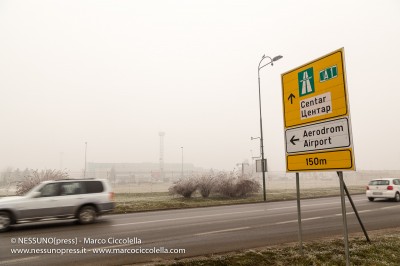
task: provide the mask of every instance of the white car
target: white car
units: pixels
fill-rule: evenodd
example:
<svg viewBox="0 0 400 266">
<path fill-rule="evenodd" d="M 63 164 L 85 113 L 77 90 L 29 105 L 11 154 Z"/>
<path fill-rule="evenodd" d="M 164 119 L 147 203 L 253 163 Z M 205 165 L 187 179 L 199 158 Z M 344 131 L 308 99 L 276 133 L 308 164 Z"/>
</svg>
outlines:
<svg viewBox="0 0 400 266">
<path fill-rule="evenodd" d="M 12 224 L 59 219 L 76 219 L 82 224 L 86 224 L 91 223 L 100 215 L 113 210 L 115 206 L 114 199 L 114 194 L 111 190 L 111 188 L 106 180 L 96 179 L 67 179 L 69 180 L 47 181 L 43 182 L 36 186 L 23 196 L 16 196 L 0 198 L 0 232 L 8 230 Z"/>
<path fill-rule="evenodd" d="M 375 198 L 388 198 L 392 199 L 397 202 L 399 202 L 400 200 L 400 178 L 383 178 L 381 179 L 375 179 L 370 181 L 366 189 L 366 194 L 367 198 L 371 201 L 374 201 Z"/>
</svg>

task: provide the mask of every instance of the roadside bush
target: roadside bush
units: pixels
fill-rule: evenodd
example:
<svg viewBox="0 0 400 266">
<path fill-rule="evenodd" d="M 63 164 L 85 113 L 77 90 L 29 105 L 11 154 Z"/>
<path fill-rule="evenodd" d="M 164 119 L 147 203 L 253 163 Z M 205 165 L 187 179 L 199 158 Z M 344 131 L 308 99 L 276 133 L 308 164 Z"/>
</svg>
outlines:
<svg viewBox="0 0 400 266">
<path fill-rule="evenodd" d="M 225 197 L 235 197 L 236 195 L 236 178 L 233 173 L 228 174 L 224 173 L 222 173 L 217 176 L 218 181 L 217 184 L 216 192 L 220 194 Z"/>
<path fill-rule="evenodd" d="M 228 173 L 222 172 L 216 175 L 210 174 L 204 174 L 198 177 L 194 177 L 181 179 L 175 182 L 169 189 L 170 194 L 180 195 L 186 198 L 191 198 L 193 194 L 197 189 L 203 198 L 208 198 L 213 193 L 218 194 L 221 196 L 230 198 L 247 197 L 260 191 L 261 186 L 257 181 L 248 177 L 239 177 L 237 173 L 233 172 Z"/>
<path fill-rule="evenodd" d="M 218 175 L 217 179 L 218 179 L 216 191 L 221 195 L 225 197 L 235 198 L 236 197 L 246 197 L 252 194 L 259 192 L 261 186 L 257 181 L 252 179 L 248 177 L 239 177 L 234 172 L 228 174 L 224 173 Z"/>
<path fill-rule="evenodd" d="M 261 186 L 256 180 L 248 179 L 241 179 L 237 181 L 236 186 L 236 196 L 239 197 L 246 197 L 251 195 L 252 194 L 259 192 L 261 188 Z"/>
<path fill-rule="evenodd" d="M 35 186 L 43 181 L 51 180 L 55 180 L 66 179 L 69 177 L 69 173 L 58 170 L 43 170 L 39 172 L 38 170 L 33 170 L 26 176 L 24 176 L 24 180 L 17 183 L 17 187 L 16 194 L 19 195 L 23 195 L 25 194 Z"/>
<path fill-rule="evenodd" d="M 197 180 L 197 186 L 198 190 L 203 198 L 208 198 L 212 191 L 215 189 L 216 181 L 215 177 L 210 174 L 206 175 L 204 175 L 200 176 Z"/>
<path fill-rule="evenodd" d="M 195 179 L 196 178 L 184 178 L 174 182 L 174 184 L 169 188 L 169 192 L 172 194 L 177 194 L 182 196 L 185 198 L 191 198 L 192 194 L 196 191 L 197 187 L 197 183 Z"/>
</svg>

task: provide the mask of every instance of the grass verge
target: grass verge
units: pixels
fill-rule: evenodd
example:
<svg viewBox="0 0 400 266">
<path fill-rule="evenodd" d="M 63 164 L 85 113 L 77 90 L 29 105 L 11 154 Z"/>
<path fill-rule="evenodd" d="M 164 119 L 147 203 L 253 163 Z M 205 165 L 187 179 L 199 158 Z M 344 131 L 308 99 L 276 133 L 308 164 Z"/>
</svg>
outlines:
<svg viewBox="0 0 400 266">
<path fill-rule="evenodd" d="M 296 265 L 300 266 L 319 265 L 346 265 L 344 245 L 342 237 L 320 239 L 304 243 L 303 248 L 304 256 L 300 254 L 298 243 L 283 244 L 281 245 L 217 255 L 211 255 L 207 257 L 201 257 L 162 262 L 154 264 L 160 266 L 168 265 L 181 266 L 233 266 L 238 265 L 242 266 L 263 265 Z M 368 232 L 372 243 L 368 243 L 363 235 L 359 234 L 351 234 L 349 240 L 350 261 L 351 265 L 400 265 L 400 256 L 398 255 L 400 248 L 400 228 L 390 229 Z"/>
<path fill-rule="evenodd" d="M 167 192 L 158 192 L 156 193 L 119 193 L 115 194 L 116 206 L 114 213 L 125 213 L 158 210 L 188 208 L 203 207 L 227 205 L 251 203 L 263 202 L 263 194 L 256 194 L 246 198 L 228 198 L 215 195 L 208 198 L 203 198 L 197 194 L 193 197 L 188 199 L 171 195 Z M 336 196 L 340 194 L 338 188 L 320 188 L 316 189 L 302 189 L 300 197 L 304 199 L 333 196 Z M 288 189 L 284 190 L 268 190 L 266 194 L 268 202 L 287 200 L 293 200 L 297 198 L 295 189 Z M 348 187 L 350 194 L 358 194 L 366 192 L 364 187 Z"/>
</svg>

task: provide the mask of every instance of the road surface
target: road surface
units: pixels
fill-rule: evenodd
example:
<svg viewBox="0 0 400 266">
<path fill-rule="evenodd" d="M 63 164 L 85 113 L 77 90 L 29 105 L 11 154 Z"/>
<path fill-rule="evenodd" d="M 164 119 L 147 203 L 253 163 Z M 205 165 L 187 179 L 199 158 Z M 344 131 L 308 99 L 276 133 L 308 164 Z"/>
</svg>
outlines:
<svg viewBox="0 0 400 266">
<path fill-rule="evenodd" d="M 0 265 L 54 265 L 59 264 L 90 265 L 114 265 L 131 264 L 219 253 L 265 246 L 287 242 L 296 242 L 298 238 L 298 229 L 296 201 L 251 204 L 149 212 L 118 215 L 110 215 L 102 217 L 94 224 L 82 226 L 67 221 L 16 226 L 13 230 L 0 234 Z M 340 197 L 331 197 L 329 198 L 301 200 L 302 216 L 303 240 L 310 240 L 328 236 L 343 235 Z M 367 230 L 383 229 L 399 226 L 400 216 L 400 203 L 385 201 L 369 202 L 364 195 L 356 195 L 353 199 Z M 349 202 L 346 202 L 349 233 L 362 232 Z"/>
</svg>

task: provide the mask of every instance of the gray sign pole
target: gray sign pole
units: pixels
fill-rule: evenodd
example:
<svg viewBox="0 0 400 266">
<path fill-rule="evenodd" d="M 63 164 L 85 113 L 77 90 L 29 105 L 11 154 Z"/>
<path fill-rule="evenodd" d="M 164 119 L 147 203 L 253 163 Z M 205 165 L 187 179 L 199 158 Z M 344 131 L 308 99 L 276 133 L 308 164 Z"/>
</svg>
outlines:
<svg viewBox="0 0 400 266">
<path fill-rule="evenodd" d="M 370 242 L 371 242 L 369 238 L 368 234 L 362 222 L 357 210 L 349 192 L 345 183 L 346 182 L 343 182 L 345 191 L 349 200 L 349 201 L 351 204 L 361 227 L 363 231 L 367 241 Z"/>
<path fill-rule="evenodd" d="M 300 252 L 303 257 L 304 254 L 303 249 L 302 232 L 302 225 L 300 200 L 300 189 L 299 178 L 299 174 L 300 173 L 296 172 L 296 180 L 297 198 L 297 202 L 298 218 L 298 222 L 299 228 L 298 235 L 300 247 Z"/>
<path fill-rule="evenodd" d="M 343 171 L 338 171 L 337 173 L 339 177 L 340 183 L 340 193 L 341 197 L 342 213 L 343 222 L 344 232 L 345 255 L 346 257 L 346 266 L 350 266 L 349 250 L 348 231 L 347 222 L 345 201 L 344 188 Z"/>
</svg>

